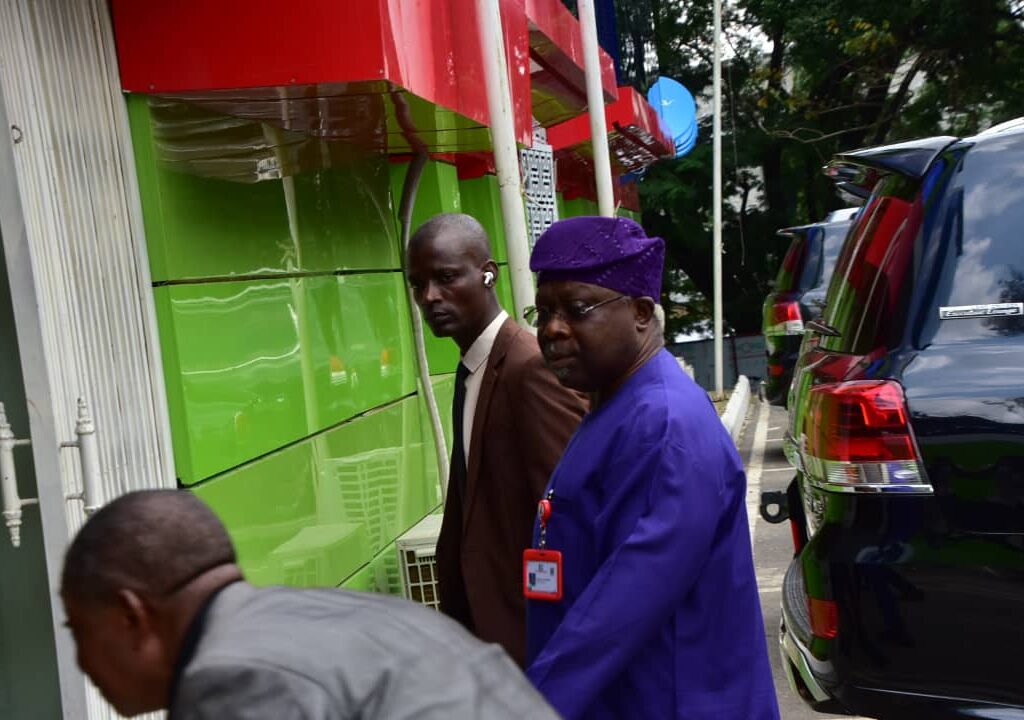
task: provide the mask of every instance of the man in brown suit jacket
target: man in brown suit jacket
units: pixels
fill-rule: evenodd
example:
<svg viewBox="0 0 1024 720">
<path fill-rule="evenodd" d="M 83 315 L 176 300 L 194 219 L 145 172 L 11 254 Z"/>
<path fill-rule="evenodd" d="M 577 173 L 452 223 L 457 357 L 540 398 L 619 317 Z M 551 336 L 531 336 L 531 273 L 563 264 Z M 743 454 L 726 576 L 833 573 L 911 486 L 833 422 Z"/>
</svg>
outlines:
<svg viewBox="0 0 1024 720">
<path fill-rule="evenodd" d="M 521 666 L 525 660 L 525 605 L 522 589 L 522 551 L 530 546 L 534 515 L 550 475 L 586 409 L 583 397 L 565 389 L 544 365 L 535 336 L 510 319 L 499 305 L 494 289 L 497 271 L 483 227 L 469 215 L 438 215 L 419 228 L 410 240 L 407 259 L 408 279 L 425 320 L 437 337 L 452 337 L 461 350 L 453 408 L 453 448 L 446 505 L 437 551 L 441 609 L 485 641 L 500 643 Z"/>
</svg>

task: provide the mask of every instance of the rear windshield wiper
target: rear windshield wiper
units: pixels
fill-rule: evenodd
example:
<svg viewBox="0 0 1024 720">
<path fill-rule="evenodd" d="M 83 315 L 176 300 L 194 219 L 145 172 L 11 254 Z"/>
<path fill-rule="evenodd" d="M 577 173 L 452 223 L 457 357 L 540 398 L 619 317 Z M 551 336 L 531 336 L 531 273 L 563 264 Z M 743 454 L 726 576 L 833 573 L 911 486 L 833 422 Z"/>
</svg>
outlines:
<svg viewBox="0 0 1024 720">
<path fill-rule="evenodd" d="M 835 328 L 819 320 L 810 320 L 805 325 L 805 329 L 809 330 L 817 334 L 830 337 L 840 337 L 841 333 Z"/>
</svg>

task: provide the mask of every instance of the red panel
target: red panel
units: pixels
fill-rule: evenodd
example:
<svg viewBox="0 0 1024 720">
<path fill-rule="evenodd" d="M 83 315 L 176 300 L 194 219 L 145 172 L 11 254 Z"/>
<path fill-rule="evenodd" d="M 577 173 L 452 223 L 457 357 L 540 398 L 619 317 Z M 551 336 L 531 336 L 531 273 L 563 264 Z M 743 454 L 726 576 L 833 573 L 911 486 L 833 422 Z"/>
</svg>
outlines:
<svg viewBox="0 0 1024 720">
<path fill-rule="evenodd" d="M 579 23 L 559 0 L 526 0 L 526 12 L 529 19 L 531 57 L 540 68 L 533 72 L 533 115 L 546 127 L 568 119 L 584 111 L 587 104 L 581 30 Z M 602 80 L 606 102 L 613 102 L 617 97 L 613 60 L 601 50 Z"/>
<path fill-rule="evenodd" d="M 448 0 L 443 3 L 450 8 L 450 27 L 452 39 L 449 45 L 455 51 L 451 56 L 445 54 L 434 57 L 431 62 L 446 68 L 457 94 L 458 106 L 449 106 L 474 120 L 490 125 L 487 107 L 482 48 L 477 26 L 476 0 Z M 532 105 L 530 92 L 529 37 L 527 18 L 522 0 L 501 0 L 502 29 L 504 34 L 517 137 L 518 142 L 527 145 L 532 144 Z M 434 13 L 440 0 L 434 0 L 430 4 Z M 394 4 L 404 4 L 409 0 L 390 0 Z M 412 26 L 407 34 L 414 35 L 418 30 Z"/>
<path fill-rule="evenodd" d="M 496 174 L 496 170 L 493 153 L 489 152 L 462 152 L 457 155 L 456 159 L 456 163 L 458 170 L 458 179 L 463 180 L 473 179 L 490 174 Z"/>
<path fill-rule="evenodd" d="M 267 0 L 145 0 L 113 0 L 112 5 L 123 89 L 134 92 L 168 92 L 381 79 L 385 78 L 383 59 L 382 7 L 379 0 L 340 3 L 335 0 L 309 0 L 285 10 L 280 3 Z"/>
<path fill-rule="evenodd" d="M 572 150 L 564 150 L 556 155 L 557 171 L 557 191 L 561 193 L 566 201 L 583 197 L 596 202 L 597 198 L 594 167 L 591 156 L 584 156 Z M 623 183 L 621 175 L 613 169 L 613 201 L 615 205 L 640 213 L 640 203 L 638 187 L 636 182 Z"/>
<path fill-rule="evenodd" d="M 619 200 L 623 208 L 636 212 L 640 212 L 640 202 L 638 186 L 636 182 L 630 182 L 626 183 L 618 182 L 619 192 Z"/>
<path fill-rule="evenodd" d="M 360 0 L 354 3 L 335 0 L 304 0 L 286 7 L 276 0 L 112 0 L 122 85 L 127 91 L 160 94 L 196 93 L 251 88 L 328 87 L 344 95 L 346 82 L 385 81 L 483 124 L 489 124 L 474 0 Z M 532 133 L 527 24 L 523 0 L 501 0 L 518 140 L 529 145 Z"/>
<path fill-rule="evenodd" d="M 670 135 L 655 111 L 640 94 L 630 87 L 620 87 L 618 100 L 605 108 L 612 159 L 624 170 L 634 170 L 652 163 L 660 157 L 671 157 L 674 151 L 674 144 Z M 573 148 L 581 154 L 588 155 L 592 154 L 589 116 L 583 115 L 548 129 L 548 139 L 556 151 Z"/>
</svg>

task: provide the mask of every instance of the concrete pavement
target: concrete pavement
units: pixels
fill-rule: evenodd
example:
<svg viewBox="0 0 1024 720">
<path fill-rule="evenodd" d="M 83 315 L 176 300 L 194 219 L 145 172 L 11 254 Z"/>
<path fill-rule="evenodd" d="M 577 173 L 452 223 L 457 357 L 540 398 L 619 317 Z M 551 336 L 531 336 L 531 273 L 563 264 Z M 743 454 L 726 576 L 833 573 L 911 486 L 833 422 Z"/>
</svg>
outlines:
<svg viewBox="0 0 1024 720">
<path fill-rule="evenodd" d="M 847 720 L 866 720 L 842 716 L 822 714 L 813 711 L 791 690 L 785 678 L 778 649 L 778 630 L 781 612 L 780 606 L 783 576 L 792 558 L 793 548 L 788 522 L 774 525 L 765 522 L 759 515 L 759 499 L 762 490 L 785 490 L 793 476 L 793 471 L 782 452 L 782 439 L 786 424 L 787 415 L 785 409 L 771 406 L 755 397 L 751 402 L 744 429 L 739 441 L 740 453 L 747 469 L 748 485 L 747 504 L 757 577 L 766 632 L 782 720 L 824 720 L 841 717 Z"/>
</svg>

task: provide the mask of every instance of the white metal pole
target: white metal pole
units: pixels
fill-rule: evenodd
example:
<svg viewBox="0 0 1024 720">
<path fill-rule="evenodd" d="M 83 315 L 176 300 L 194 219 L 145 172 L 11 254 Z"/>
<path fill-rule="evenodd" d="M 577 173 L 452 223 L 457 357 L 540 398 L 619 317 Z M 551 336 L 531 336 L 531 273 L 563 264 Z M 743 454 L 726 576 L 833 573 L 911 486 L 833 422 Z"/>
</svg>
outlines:
<svg viewBox="0 0 1024 720">
<path fill-rule="evenodd" d="M 587 99 L 591 130 L 597 195 L 600 216 L 611 217 L 615 214 L 613 189 L 608 142 L 596 18 L 593 0 L 579 0 L 578 7 L 582 38 Z"/>
<path fill-rule="evenodd" d="M 714 212 L 713 231 L 713 275 L 714 289 L 713 294 L 714 332 L 715 394 L 720 399 L 723 394 L 723 324 L 722 301 L 722 158 L 721 135 L 721 0 L 714 0 L 714 53 L 713 76 L 713 197 Z"/>
<path fill-rule="evenodd" d="M 477 0 L 477 12 L 485 74 L 485 80 L 496 172 L 498 180 L 509 269 L 511 279 L 516 320 L 525 326 L 523 311 L 533 304 L 535 291 L 532 274 L 529 269 L 529 247 L 518 150 L 516 140 L 499 0 Z"/>
</svg>

